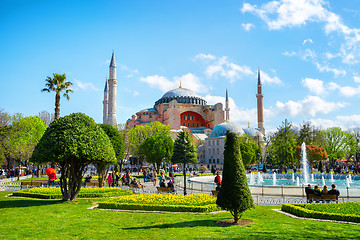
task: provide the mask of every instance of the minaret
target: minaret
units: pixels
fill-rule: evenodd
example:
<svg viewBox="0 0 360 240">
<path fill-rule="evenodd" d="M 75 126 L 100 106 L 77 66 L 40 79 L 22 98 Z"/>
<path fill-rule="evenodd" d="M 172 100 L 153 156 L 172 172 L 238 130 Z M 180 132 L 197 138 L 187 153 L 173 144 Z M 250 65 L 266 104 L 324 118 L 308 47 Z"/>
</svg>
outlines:
<svg viewBox="0 0 360 240">
<path fill-rule="evenodd" d="M 109 87 L 108 94 L 108 111 L 107 124 L 112 125 L 114 125 L 113 126 L 117 124 L 116 117 L 116 107 L 117 89 L 116 70 L 116 64 L 115 60 L 114 49 L 113 51 L 109 68 L 109 72 L 108 87 Z"/>
<path fill-rule="evenodd" d="M 226 88 L 226 98 L 225 105 L 226 119 L 226 120 L 224 121 L 229 122 L 229 110 L 230 112 L 229 103 L 228 95 L 228 91 Z"/>
<path fill-rule="evenodd" d="M 107 124 L 108 122 L 108 118 L 107 120 L 108 114 L 108 81 L 106 76 L 106 81 L 104 90 L 104 94 L 103 109 L 103 124 Z"/>
<path fill-rule="evenodd" d="M 257 107 L 258 125 L 258 130 L 265 136 L 264 122 L 263 115 L 263 100 L 262 87 L 260 75 L 260 68 L 258 68 L 258 77 L 257 92 L 256 96 L 257 100 Z"/>
</svg>

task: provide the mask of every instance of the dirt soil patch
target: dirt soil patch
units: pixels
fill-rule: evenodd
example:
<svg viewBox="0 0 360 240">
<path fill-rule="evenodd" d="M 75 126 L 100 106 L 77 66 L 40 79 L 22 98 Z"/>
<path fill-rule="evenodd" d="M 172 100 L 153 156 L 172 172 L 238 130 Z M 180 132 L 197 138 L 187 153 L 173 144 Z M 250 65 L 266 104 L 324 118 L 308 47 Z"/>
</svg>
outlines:
<svg viewBox="0 0 360 240">
<path fill-rule="evenodd" d="M 240 226 L 244 226 L 254 223 L 250 220 L 243 219 L 239 219 L 237 223 L 234 222 L 234 219 L 223 219 L 225 220 L 221 220 L 217 222 L 218 225 L 223 226 L 234 226 L 232 225 Z"/>
</svg>

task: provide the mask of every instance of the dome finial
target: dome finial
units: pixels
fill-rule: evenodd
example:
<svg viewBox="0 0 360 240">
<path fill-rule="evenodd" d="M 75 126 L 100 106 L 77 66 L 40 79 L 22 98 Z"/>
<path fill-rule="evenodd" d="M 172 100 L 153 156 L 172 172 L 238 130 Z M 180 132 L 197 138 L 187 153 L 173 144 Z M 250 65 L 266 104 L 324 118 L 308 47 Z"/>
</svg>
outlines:
<svg viewBox="0 0 360 240">
<path fill-rule="evenodd" d="M 181 78 L 180 80 L 180 83 L 179 88 L 182 88 L 181 82 Z"/>
<path fill-rule="evenodd" d="M 248 120 L 248 128 L 250 128 L 250 122 Z"/>
</svg>

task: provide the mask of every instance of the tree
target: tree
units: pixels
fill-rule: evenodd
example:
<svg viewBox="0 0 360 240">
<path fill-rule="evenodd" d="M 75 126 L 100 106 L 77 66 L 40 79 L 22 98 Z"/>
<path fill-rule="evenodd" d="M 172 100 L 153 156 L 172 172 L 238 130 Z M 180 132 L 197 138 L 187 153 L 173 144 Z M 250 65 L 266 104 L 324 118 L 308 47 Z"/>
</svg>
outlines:
<svg viewBox="0 0 360 240">
<path fill-rule="evenodd" d="M 48 127 L 53 120 L 54 122 L 54 114 L 50 114 L 49 112 L 45 111 L 40 111 L 38 115 L 41 120 L 42 120 Z"/>
<path fill-rule="evenodd" d="M 105 133 L 106 133 L 110 140 L 114 150 L 116 159 L 121 161 L 122 163 L 124 156 L 124 145 L 123 140 L 119 132 L 113 126 L 106 124 L 101 124 L 100 126 Z M 99 187 L 102 187 L 105 181 L 108 170 L 110 164 L 106 162 L 97 162 L 99 163 L 95 163 L 97 170 L 99 185 Z"/>
<path fill-rule="evenodd" d="M 183 167 L 184 187 L 184 195 L 186 195 L 187 194 L 186 189 L 186 163 L 196 163 L 198 162 L 197 155 L 197 149 L 193 143 L 192 139 L 189 133 L 188 132 L 183 130 L 183 131 L 179 132 L 175 141 L 174 146 L 173 154 L 171 160 L 174 163 L 183 163 Z"/>
<path fill-rule="evenodd" d="M 175 141 L 174 146 L 173 154 L 171 158 L 171 162 L 174 163 L 182 163 L 184 162 L 185 154 L 186 152 L 186 163 L 196 163 L 198 162 L 197 155 L 197 149 L 194 145 L 192 139 L 190 135 L 187 131 L 182 131 L 180 132 L 179 132 Z"/>
<path fill-rule="evenodd" d="M 327 154 L 325 149 L 317 146 L 318 145 L 306 145 L 306 149 L 307 157 L 309 161 L 309 166 L 312 165 L 312 161 L 317 160 L 326 160 L 327 158 Z M 296 155 L 299 160 L 301 160 L 301 146 L 297 146 L 296 149 Z"/>
<path fill-rule="evenodd" d="M 261 150 L 259 146 L 258 146 L 253 138 L 245 136 L 241 136 L 240 139 L 240 147 L 243 163 L 245 167 L 260 161 L 261 155 Z"/>
<path fill-rule="evenodd" d="M 165 161 L 169 162 L 173 153 L 173 149 L 174 145 L 173 141 L 171 137 L 166 135 L 167 134 L 158 134 L 150 136 L 149 136 L 142 144 L 140 148 L 142 153 L 144 153 L 147 162 L 155 164 L 157 169 L 157 172 L 159 172 L 160 166 L 163 161 Z"/>
<path fill-rule="evenodd" d="M 297 145 L 300 146 L 301 146 L 304 141 L 307 145 L 319 145 L 323 143 L 322 135 L 321 134 L 321 130 L 317 128 L 314 126 L 312 126 L 310 121 L 307 121 L 300 125 L 300 128 L 298 134 Z"/>
<path fill-rule="evenodd" d="M 295 156 L 295 149 L 297 145 L 296 139 L 297 137 L 294 130 L 289 122 L 285 119 L 282 126 L 278 127 L 276 132 L 271 137 L 269 148 L 269 154 L 271 154 L 272 164 L 279 165 L 286 164 L 294 164 L 298 162 L 298 160 Z"/>
<path fill-rule="evenodd" d="M 116 163 L 115 153 L 113 147 L 109 138 L 103 130 L 97 125 L 93 119 L 81 113 L 76 113 L 56 119 L 47 129 L 36 147 L 30 160 L 36 163 L 45 163 L 50 162 L 59 166 L 61 174 L 60 181 L 60 186 L 64 201 L 73 200 L 76 198 L 81 188 L 82 180 L 82 176 L 86 166 L 92 163 L 98 163 L 103 162 L 108 164 L 112 164 Z"/>
<path fill-rule="evenodd" d="M 243 212 L 249 209 L 254 207 L 253 200 L 250 190 L 248 186 L 246 174 L 241 155 L 240 148 L 240 141 L 236 133 L 232 133 L 228 131 L 226 135 L 225 142 L 224 156 L 223 177 L 222 183 L 219 191 L 216 203 L 223 209 L 230 211 L 234 218 L 236 224 L 241 217 Z"/>
<path fill-rule="evenodd" d="M 358 145 L 356 137 L 356 135 L 348 131 L 342 131 L 341 128 L 337 127 L 333 127 L 326 130 L 322 131 L 322 135 L 324 140 L 324 147 L 328 155 L 330 162 L 330 163 L 333 167 L 335 166 L 335 162 L 337 159 L 345 157 L 346 154 L 351 154 L 349 155 L 355 154 L 358 150 Z"/>
<path fill-rule="evenodd" d="M 65 97 L 69 100 L 69 95 L 67 95 L 71 92 L 73 92 L 70 87 L 73 85 L 71 82 L 66 82 L 66 78 L 65 74 L 59 74 L 53 73 L 53 78 L 49 77 L 47 77 L 46 82 L 46 87 L 41 90 L 43 92 L 48 92 L 53 91 L 56 93 L 55 102 L 55 119 L 58 119 L 60 115 L 60 92 L 65 91 L 63 95 Z"/>
<path fill-rule="evenodd" d="M 141 154 L 140 147 L 143 142 L 150 136 L 156 134 L 164 134 L 169 136 L 170 134 L 170 126 L 168 125 L 163 124 L 157 121 L 154 121 L 144 126 L 142 125 L 138 125 L 133 128 L 130 129 L 126 136 L 126 143 L 129 147 L 129 151 L 134 155 L 136 155 Z"/>
</svg>

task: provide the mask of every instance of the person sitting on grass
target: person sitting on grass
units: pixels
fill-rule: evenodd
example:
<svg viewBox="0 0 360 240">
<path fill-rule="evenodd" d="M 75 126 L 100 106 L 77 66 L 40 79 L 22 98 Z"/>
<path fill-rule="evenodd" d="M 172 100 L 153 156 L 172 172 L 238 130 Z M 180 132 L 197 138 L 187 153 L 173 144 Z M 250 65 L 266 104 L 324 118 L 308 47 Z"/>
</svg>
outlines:
<svg viewBox="0 0 360 240">
<path fill-rule="evenodd" d="M 136 181 L 138 180 L 134 177 L 131 182 L 131 184 L 135 186 L 137 188 L 144 188 L 144 186 L 139 182 Z"/>
</svg>

